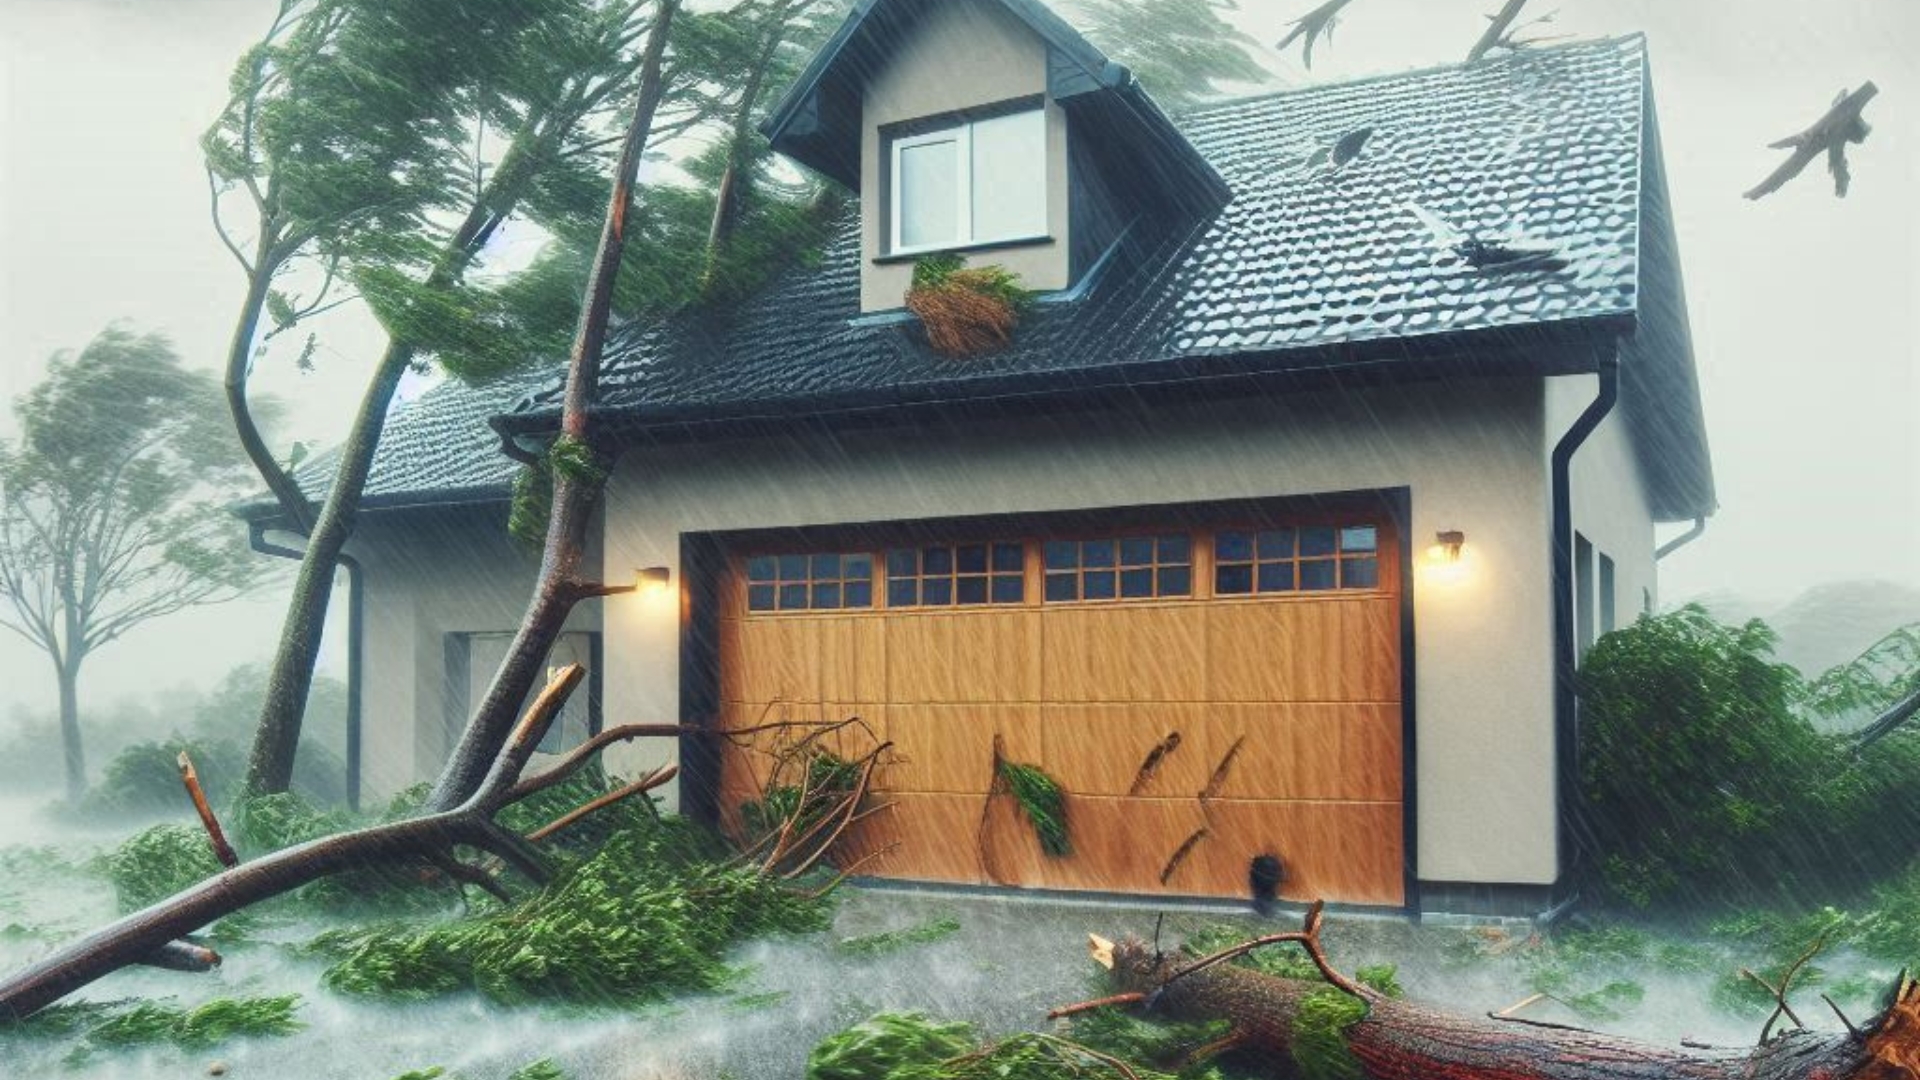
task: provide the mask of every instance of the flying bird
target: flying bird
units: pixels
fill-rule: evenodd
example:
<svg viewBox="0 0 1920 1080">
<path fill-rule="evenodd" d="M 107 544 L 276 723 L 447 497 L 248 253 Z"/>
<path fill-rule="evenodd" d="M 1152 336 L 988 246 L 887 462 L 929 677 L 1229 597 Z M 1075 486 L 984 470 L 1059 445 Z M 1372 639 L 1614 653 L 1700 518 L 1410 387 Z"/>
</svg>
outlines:
<svg viewBox="0 0 1920 1080">
<path fill-rule="evenodd" d="M 1827 157 L 1829 170 L 1834 179 L 1836 196 L 1844 198 L 1849 192 L 1851 174 L 1846 155 L 1846 145 L 1863 143 L 1871 129 L 1862 117 L 1863 109 L 1879 91 L 1873 81 L 1868 81 L 1852 93 L 1843 89 L 1825 116 L 1804 131 L 1771 144 L 1771 148 L 1792 150 L 1793 154 L 1759 185 L 1744 195 L 1749 200 L 1757 200 L 1778 190 L 1797 176 L 1824 151 Z"/>
<path fill-rule="evenodd" d="M 1314 47 L 1323 34 L 1330 43 L 1339 12 L 1354 0 L 1327 0 L 1294 22 L 1288 35 L 1276 45 L 1276 49 L 1285 50 L 1294 40 L 1304 38 L 1303 60 L 1306 67 L 1311 70 Z"/>
</svg>

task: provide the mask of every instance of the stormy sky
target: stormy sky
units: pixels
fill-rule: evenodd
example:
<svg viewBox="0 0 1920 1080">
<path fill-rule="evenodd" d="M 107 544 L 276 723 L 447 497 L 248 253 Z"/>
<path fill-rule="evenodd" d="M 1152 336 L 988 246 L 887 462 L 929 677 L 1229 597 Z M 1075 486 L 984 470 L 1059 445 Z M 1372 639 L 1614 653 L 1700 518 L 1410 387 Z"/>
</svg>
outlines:
<svg viewBox="0 0 1920 1080">
<path fill-rule="evenodd" d="M 1665 599 L 1731 590 L 1762 602 L 1784 600 L 1817 583 L 1871 577 L 1920 588 L 1920 366 L 1914 313 L 1920 278 L 1920 5 L 1910 0 L 1537 0 L 1533 7 L 1558 14 L 1542 31 L 1584 37 L 1647 32 L 1722 508 L 1703 539 L 1661 566 Z M 242 279 L 208 224 L 207 191 L 194 140 L 222 104 L 230 63 L 270 20 L 272 0 L 0 0 L 0 396 L 9 401 L 37 380 L 54 350 L 80 347 L 112 319 L 168 333 L 192 364 L 215 367 L 224 348 Z M 1356 0 L 1310 71 L 1269 49 L 1310 0 L 1242 0 L 1232 18 L 1267 47 L 1278 87 L 1458 61 L 1497 0 Z M 256 600 L 177 617 L 135 634 L 95 659 L 84 692 L 97 700 L 180 681 L 209 681 L 239 661 L 265 656 L 278 627 L 279 597 L 269 592 Z M 295 404 L 288 436 L 324 443 L 337 438 L 382 338 L 363 315 L 345 310 L 324 324 L 317 372 L 303 376 L 269 358 L 256 383 Z M 1838 201 L 1818 164 L 1786 190 L 1757 205 L 1740 199 L 1779 159 L 1765 144 L 1806 127 L 1842 89 L 1873 78 L 1883 91 L 1868 111 L 1874 134 L 1853 152 L 1854 192 Z M 0 706 L 49 703 L 53 686 L 44 659 L 11 638 L 0 641 Z"/>
</svg>

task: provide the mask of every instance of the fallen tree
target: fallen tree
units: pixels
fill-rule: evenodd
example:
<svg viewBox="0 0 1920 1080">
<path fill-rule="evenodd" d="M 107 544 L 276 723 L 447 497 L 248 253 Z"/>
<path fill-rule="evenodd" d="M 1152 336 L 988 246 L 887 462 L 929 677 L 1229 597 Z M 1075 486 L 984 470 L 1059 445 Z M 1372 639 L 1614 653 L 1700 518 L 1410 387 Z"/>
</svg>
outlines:
<svg viewBox="0 0 1920 1080">
<path fill-rule="evenodd" d="M 1320 944 L 1321 906 L 1309 910 L 1302 930 L 1260 938 L 1198 960 L 1131 938 L 1116 944 L 1093 936 L 1090 947 L 1095 960 L 1109 971 L 1115 996 L 1055 1010 L 1055 1017 L 1126 1006 L 1169 1021 L 1228 1021 L 1228 1034 L 1191 1051 L 1184 1066 L 1230 1051 L 1249 1050 L 1288 1060 L 1309 1080 L 1336 1077 L 1385 1080 L 1920 1080 L 1920 985 L 1903 975 L 1882 1015 L 1862 1027 L 1841 1016 L 1846 1031 L 1827 1033 L 1793 1027 L 1750 1048 L 1656 1047 L 1571 1026 L 1521 1019 L 1504 1012 L 1469 1018 L 1400 999 L 1348 979 L 1332 968 Z M 1287 942 L 1301 945 L 1322 973 L 1323 983 L 1281 978 L 1224 962 L 1256 947 Z"/>
</svg>

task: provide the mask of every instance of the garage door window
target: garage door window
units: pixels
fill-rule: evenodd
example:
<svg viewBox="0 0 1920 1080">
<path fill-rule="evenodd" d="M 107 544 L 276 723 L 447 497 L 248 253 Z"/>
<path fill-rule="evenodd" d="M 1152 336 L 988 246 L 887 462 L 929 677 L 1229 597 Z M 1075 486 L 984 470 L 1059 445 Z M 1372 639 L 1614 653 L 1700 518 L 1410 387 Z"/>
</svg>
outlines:
<svg viewBox="0 0 1920 1080">
<path fill-rule="evenodd" d="M 1025 601 L 1024 576 L 1025 546 L 1017 542 L 995 542 L 892 549 L 886 554 L 888 607 L 893 608 L 1019 604 Z"/>
<path fill-rule="evenodd" d="M 1048 541 L 1044 547 L 1046 598 L 1049 602 L 1096 601 L 1190 596 L 1192 592 L 1192 539 L 1186 534 L 1172 534 L 1155 537 L 1124 537 Z"/>
<path fill-rule="evenodd" d="M 1379 537 L 1375 525 L 1327 526 L 1319 525 L 1261 530 L 1228 530 L 1215 534 L 1215 591 L 1217 595 L 1244 595 L 1377 588 L 1379 584 Z"/>
<path fill-rule="evenodd" d="M 857 609 L 873 606 L 873 559 L 869 553 L 844 554 L 798 554 L 757 556 L 747 560 L 748 610 L 755 612 Z"/>
</svg>

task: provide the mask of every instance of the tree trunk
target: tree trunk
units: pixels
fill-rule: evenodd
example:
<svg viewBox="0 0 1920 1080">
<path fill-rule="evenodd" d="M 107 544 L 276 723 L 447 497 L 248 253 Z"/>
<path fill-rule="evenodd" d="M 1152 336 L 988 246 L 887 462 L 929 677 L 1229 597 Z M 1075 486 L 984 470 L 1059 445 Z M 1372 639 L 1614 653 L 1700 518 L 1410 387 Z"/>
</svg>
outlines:
<svg viewBox="0 0 1920 1080">
<path fill-rule="evenodd" d="M 553 497 L 539 583 L 507 656 L 473 715 L 425 805 L 432 810 L 460 804 L 479 784 L 511 728 L 520 702 L 525 698 L 574 605 L 586 597 L 604 594 L 605 590 L 585 583 L 580 576 L 588 525 L 603 488 L 607 458 L 594 443 L 589 408 L 597 396 L 598 375 L 610 316 L 612 292 L 627 239 L 627 218 L 640 161 L 665 91 L 663 72 L 667 43 L 680 0 L 660 0 L 644 54 L 639 99 L 623 148 L 596 257 L 590 271 L 569 363 L 560 437 L 589 452 L 591 476 L 558 466 L 553 469 Z"/>
<path fill-rule="evenodd" d="M 312 506 L 268 446 L 252 414 L 248 393 L 253 349 L 261 317 L 272 282 L 281 265 L 280 238 L 274 229 L 263 228 L 257 244 L 246 293 L 236 320 L 226 360 L 223 386 L 239 443 L 294 528 L 303 533 L 312 529 Z"/>
<path fill-rule="evenodd" d="M 1794 1030 L 1752 1049 L 1691 1050 L 1662 1048 L 1566 1027 L 1458 1016 L 1415 1003 L 1373 995 L 1367 1001 L 1368 1013 L 1341 1033 L 1361 1075 L 1372 1080 L 1896 1080 L 1920 1080 L 1920 1074 L 1899 1069 L 1917 1049 L 1910 1044 L 1912 1015 L 1920 1011 L 1920 994 L 1904 983 L 1895 1006 L 1866 1032 L 1829 1034 Z M 1292 1055 L 1303 1000 L 1316 993 L 1342 993 L 1328 984 L 1288 980 L 1222 963 L 1173 979 L 1188 962 L 1180 956 L 1158 956 L 1145 944 L 1131 939 L 1113 948 L 1113 981 L 1120 990 L 1149 995 L 1151 1014 L 1181 1020 L 1229 1020 L 1232 1033 L 1212 1050 L 1251 1049 L 1285 1059 Z M 1882 1071 L 1889 1060 L 1896 1071 Z"/>
<path fill-rule="evenodd" d="M 60 662 L 57 671 L 59 698 L 59 722 L 62 740 L 68 800 L 76 802 L 85 794 L 87 787 L 87 771 L 78 714 L 77 693 L 79 662 L 76 658 Z"/>
</svg>

